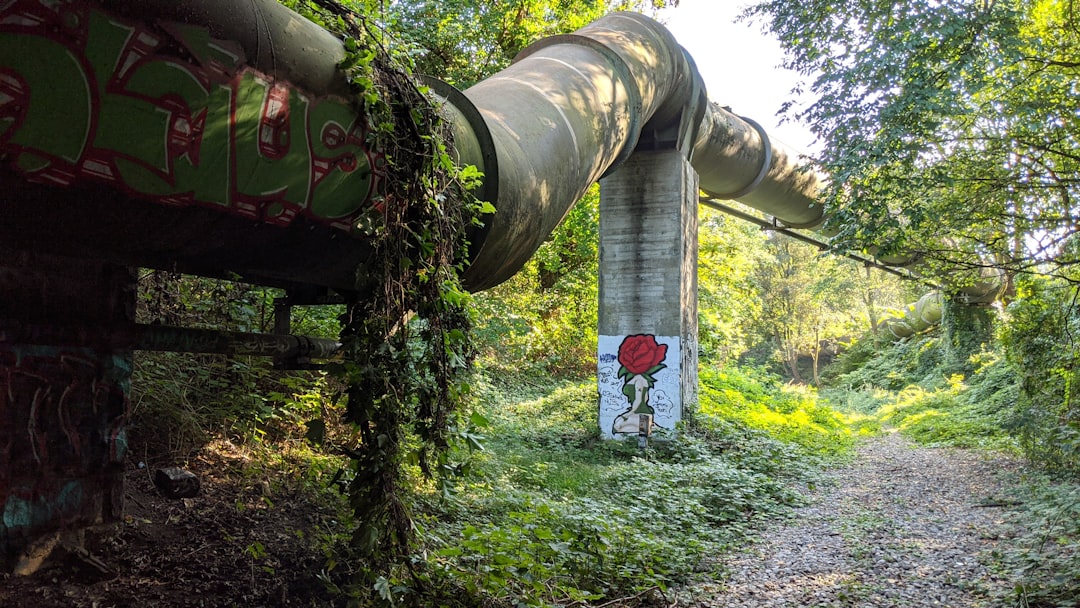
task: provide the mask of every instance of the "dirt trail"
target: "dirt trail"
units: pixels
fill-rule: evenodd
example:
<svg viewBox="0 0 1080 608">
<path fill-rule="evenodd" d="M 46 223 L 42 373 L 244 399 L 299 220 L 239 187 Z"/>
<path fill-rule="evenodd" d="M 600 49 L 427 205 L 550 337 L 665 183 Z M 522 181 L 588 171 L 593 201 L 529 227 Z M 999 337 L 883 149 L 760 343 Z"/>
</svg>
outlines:
<svg viewBox="0 0 1080 608">
<path fill-rule="evenodd" d="M 1008 584 L 985 566 L 986 557 L 1006 531 L 1001 501 L 1005 483 L 997 473 L 1018 468 L 1019 462 L 970 451 L 916 447 L 896 432 L 865 441 L 852 464 L 827 472 L 808 506 L 798 509 L 794 518 L 766 531 L 760 541 L 727 560 L 728 579 L 700 589 L 701 594 L 690 605 L 705 608 L 855 607 L 906 608 L 924 607 L 963 608 L 999 606 Z"/>
</svg>

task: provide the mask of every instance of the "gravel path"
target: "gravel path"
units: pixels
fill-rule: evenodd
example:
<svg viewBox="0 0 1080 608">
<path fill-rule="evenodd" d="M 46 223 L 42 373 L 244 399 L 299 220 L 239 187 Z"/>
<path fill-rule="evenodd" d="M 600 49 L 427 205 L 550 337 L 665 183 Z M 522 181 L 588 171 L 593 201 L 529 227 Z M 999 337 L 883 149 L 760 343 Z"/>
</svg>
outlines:
<svg viewBox="0 0 1080 608">
<path fill-rule="evenodd" d="M 1004 533 L 1003 510 L 993 504 L 1002 497 L 1001 477 L 995 473 L 1018 466 L 1015 461 L 969 451 L 915 447 L 896 432 L 865 441 L 852 464 L 827 472 L 808 506 L 798 509 L 794 519 L 764 533 L 760 541 L 726 561 L 729 579 L 703 589 L 692 606 L 707 608 L 854 607 L 911 608 L 922 607 L 965 608 L 999 606 L 1007 585 L 980 561 Z"/>
</svg>

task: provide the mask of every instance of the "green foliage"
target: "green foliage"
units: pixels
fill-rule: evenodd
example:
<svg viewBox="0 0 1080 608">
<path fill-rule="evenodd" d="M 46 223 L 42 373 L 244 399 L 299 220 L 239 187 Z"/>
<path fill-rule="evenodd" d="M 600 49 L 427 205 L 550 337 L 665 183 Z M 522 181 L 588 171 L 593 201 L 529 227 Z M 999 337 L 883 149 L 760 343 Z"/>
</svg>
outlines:
<svg viewBox="0 0 1080 608">
<path fill-rule="evenodd" d="M 597 341 L 599 188 L 593 186 L 572 210 L 522 270 L 505 283 L 476 296 L 477 324 L 475 330 L 479 358 L 483 365 L 505 367 L 518 371 L 537 370 L 554 375 L 581 378 L 594 373 Z"/>
<path fill-rule="evenodd" d="M 913 385 L 903 389 L 878 410 L 877 414 L 882 423 L 895 428 L 922 444 L 970 448 L 975 447 L 1005 449 L 1015 445 L 1006 432 L 1008 412 L 991 412 L 985 404 L 974 400 L 967 395 L 967 388 L 958 377 L 954 377 L 950 386 L 929 391 Z"/>
<path fill-rule="evenodd" d="M 294 392 L 321 400 L 318 375 L 306 372 L 272 372 L 270 360 L 253 357 L 165 352 L 140 351 L 135 354 L 132 387 L 132 426 L 134 439 L 158 454 L 184 457 L 220 433 L 240 439 L 257 439 L 279 431 L 286 420 L 305 415 L 285 404 L 278 396 Z M 137 319 L 141 323 L 247 332 L 264 332 L 272 326 L 273 299 L 281 295 L 280 291 L 227 281 L 178 275 L 162 271 L 144 271 L 140 278 Z M 316 329 L 319 312 L 309 314 L 305 328 Z"/>
<path fill-rule="evenodd" d="M 724 365 L 733 362 L 745 352 L 753 337 L 753 328 L 761 313 L 760 291 L 754 279 L 754 270 L 759 264 L 766 263 L 765 240 L 756 226 L 702 206 L 699 211 L 698 312 L 700 358 L 703 364 Z"/>
<path fill-rule="evenodd" d="M 851 249 L 901 256 L 921 255 L 940 280 L 956 288 L 977 282 L 986 263 L 1021 271 L 1066 269 L 1076 262 L 1076 252 L 1065 245 L 1076 231 L 1072 208 L 1078 169 L 1077 146 L 1080 124 L 1072 118 L 1080 36 L 1074 3 L 1061 0 L 1006 0 L 990 2 L 869 0 L 857 3 L 835 0 L 762 0 L 749 9 L 748 15 L 765 18 L 787 54 L 786 65 L 810 79 L 804 87 L 816 99 L 795 114 L 825 143 L 821 163 L 832 179 L 825 203 L 832 211 L 830 226 L 839 233 L 834 240 Z"/>
<path fill-rule="evenodd" d="M 1077 313 L 1075 287 L 1056 280 L 1032 277 L 1018 280 L 1017 289 L 1018 297 L 1007 309 L 1009 321 L 1001 336 L 1006 354 L 1018 376 L 1021 390 L 1018 406 L 1022 444 L 1027 455 L 1045 466 L 1080 475 L 1080 407 L 1077 403 L 1080 374 L 1080 349 L 1076 342 L 1080 325 L 1080 317 Z"/>
<path fill-rule="evenodd" d="M 425 90 L 412 77 L 411 60 L 370 17 L 330 0 L 314 0 L 303 9 L 342 36 L 346 55 L 339 66 L 353 87 L 353 107 L 364 120 L 366 145 L 385 156 L 384 190 L 358 228 L 368 236 L 372 252 L 357 270 L 357 281 L 341 320 L 342 359 L 326 369 L 345 386 L 345 420 L 354 425 L 357 440 L 339 447 L 352 461 L 348 484 L 350 504 L 357 518 L 350 554 L 363 563 L 355 572 L 368 582 L 406 552 L 415 532 L 409 507 L 412 465 L 428 475 L 458 470 L 446 451 L 452 439 L 462 437 L 456 407 L 467 387 L 461 376 L 471 364 L 468 301 L 458 279 L 466 244 L 465 232 L 490 205 L 473 200 L 466 190 L 477 182 L 477 171 L 456 168 L 449 153 L 450 130 Z"/>
<path fill-rule="evenodd" d="M 468 0 L 413 0 L 389 3 L 381 19 L 407 43 L 421 73 L 434 75 L 447 80 L 460 88 L 465 88 L 508 66 L 517 53 L 538 39 L 575 30 L 613 10 L 643 10 L 677 4 L 677 0 L 518 0 L 513 2 Z"/>
<path fill-rule="evenodd" d="M 972 357 L 985 350 L 992 344 L 994 339 L 995 321 L 997 317 L 996 309 L 989 306 L 971 306 L 960 303 L 946 297 L 942 320 L 945 366 L 952 372 L 967 374 L 972 372 L 971 361 Z"/>
<path fill-rule="evenodd" d="M 722 371 L 704 369 L 700 371 L 699 407 L 694 421 L 704 427 L 735 424 L 762 431 L 779 440 L 800 446 L 811 455 L 833 457 L 845 454 L 851 447 L 855 438 L 850 425 L 858 421 L 858 416 L 845 416 L 818 402 L 816 393 L 810 389 L 779 384 L 777 377 L 747 369 L 730 369 Z"/>
<path fill-rule="evenodd" d="M 822 394 L 824 400 L 837 409 L 874 416 L 882 425 L 897 428 L 920 443 L 964 447 L 1015 449 L 1016 415 L 1015 405 L 1019 390 L 1014 370 L 1008 362 L 992 351 L 982 351 L 965 361 L 970 375 L 952 374 L 953 367 L 947 362 L 938 330 L 898 341 L 884 340 L 868 335 L 837 363 L 845 371 L 836 375 Z"/>
<path fill-rule="evenodd" d="M 485 450 L 477 459 L 473 475 L 459 480 L 460 489 L 449 502 L 435 493 L 418 504 L 421 541 L 407 566 L 402 564 L 371 586 L 350 590 L 357 602 L 405 606 L 513 606 L 602 605 L 647 606 L 672 585 L 711 575 L 717 564 L 710 559 L 753 533 L 763 518 L 782 516 L 802 500 L 788 482 L 811 474 L 804 447 L 788 443 L 718 412 L 702 417 L 702 425 L 683 429 L 678 440 L 659 442 L 644 452 L 631 443 L 600 441 L 596 421 L 596 382 L 536 384 L 547 376 L 481 377 L 476 380 L 475 398 L 480 412 L 490 421 Z M 776 379 L 749 375 L 740 384 L 764 400 L 777 393 Z M 783 406 L 793 421 L 811 408 L 809 395 L 786 397 Z M 837 424 L 821 412 L 817 425 Z M 834 453 L 833 447 L 814 448 Z"/>
<path fill-rule="evenodd" d="M 995 553 L 1000 569 L 1014 581 L 1014 605 L 1032 608 L 1075 607 L 1077 599 L 1076 581 L 1080 580 L 1080 487 L 1075 483 L 1064 483 L 1044 475 L 1033 475 L 1022 484 L 1014 497 L 1020 505 L 1011 516 L 1012 522 L 1021 535 L 1016 540 Z"/>
<path fill-rule="evenodd" d="M 862 331 L 880 318 L 880 308 L 898 295 L 897 279 L 877 272 L 867 273 L 851 260 L 823 253 L 813 246 L 778 235 L 771 235 L 767 241 L 766 254 L 756 265 L 753 274 L 761 304 L 761 313 L 757 323 L 759 338 L 770 345 L 776 361 L 782 365 L 784 375 L 799 383 L 804 382 L 801 360 L 808 359 L 811 377 L 806 379 L 819 386 L 822 354 Z"/>
<path fill-rule="evenodd" d="M 932 331 L 899 341 L 882 338 L 869 334 L 864 336 L 848 354 L 841 355 L 838 362 L 839 369 L 830 375 L 830 388 L 873 391 L 880 389 L 898 391 L 911 384 L 932 388 L 941 385 L 946 379 L 941 369 L 945 357 L 940 346 L 940 332 Z"/>
</svg>

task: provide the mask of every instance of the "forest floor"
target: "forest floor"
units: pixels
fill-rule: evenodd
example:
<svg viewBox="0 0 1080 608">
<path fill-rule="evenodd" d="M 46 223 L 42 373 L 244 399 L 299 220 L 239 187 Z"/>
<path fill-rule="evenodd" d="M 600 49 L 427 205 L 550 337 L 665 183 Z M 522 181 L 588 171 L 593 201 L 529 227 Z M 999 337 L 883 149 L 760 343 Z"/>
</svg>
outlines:
<svg viewBox="0 0 1080 608">
<path fill-rule="evenodd" d="M 742 553 L 721 557 L 727 578 L 680 593 L 679 606 L 760 608 L 917 607 L 967 608 L 1001 606 L 1008 582 L 987 565 L 998 542 L 1007 543 L 1011 533 L 1006 517 L 1008 473 L 1022 468 L 1019 461 L 982 452 L 916 447 L 894 432 L 863 441 L 851 463 L 825 472 L 810 490 L 810 502 L 787 521 L 776 522 Z M 158 495 L 146 468 L 130 467 L 127 480 L 127 517 L 119 526 L 86 535 L 85 552 L 59 550 L 32 576 L 0 578 L 0 606 L 47 608 L 286 606 L 326 606 L 334 604 L 318 577 L 325 560 L 323 535 L 336 528 L 333 509 L 288 475 L 268 476 L 265 467 L 252 466 L 242 448 L 218 441 L 186 464 L 203 482 L 197 498 L 173 500 Z"/>
<path fill-rule="evenodd" d="M 995 550 L 1015 533 L 1005 510 L 1016 502 L 1008 497 L 1011 474 L 1023 467 L 1019 460 L 984 452 L 916 446 L 896 432 L 888 432 L 862 442 L 852 463 L 826 472 L 811 493 L 809 505 L 798 509 L 791 520 L 777 523 L 742 552 L 722 559 L 727 578 L 695 589 L 693 600 L 683 605 L 705 608 L 737 607 L 744 608 L 894 608 L 923 607 L 964 608 L 1009 606 L 1010 582 L 991 567 Z"/>
<path fill-rule="evenodd" d="M 202 448 L 184 467 L 200 477 L 202 487 L 195 498 L 172 499 L 161 496 L 150 478 L 156 467 L 131 463 L 126 475 L 126 514 L 123 522 L 86 532 L 82 548 L 58 546 L 40 569 L 29 576 L 0 577 L 0 608 L 201 608 L 293 606 L 297 607 L 333 605 L 318 575 L 325 563 L 322 536 L 337 528 L 332 501 L 316 495 L 299 481 L 294 468 L 284 465 L 275 470 L 250 455 L 247 449 L 220 439 Z"/>
</svg>

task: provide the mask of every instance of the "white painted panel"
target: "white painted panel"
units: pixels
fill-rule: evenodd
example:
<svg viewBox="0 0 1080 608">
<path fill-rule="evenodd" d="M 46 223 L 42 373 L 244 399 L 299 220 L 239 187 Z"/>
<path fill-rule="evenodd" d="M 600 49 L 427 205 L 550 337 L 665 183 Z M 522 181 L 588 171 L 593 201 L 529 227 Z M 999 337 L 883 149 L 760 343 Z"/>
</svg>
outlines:
<svg viewBox="0 0 1080 608">
<path fill-rule="evenodd" d="M 681 364 L 680 340 L 678 336 L 657 336 L 638 334 L 626 336 L 599 336 L 598 351 L 598 386 L 600 395 L 599 420 L 601 434 L 605 439 L 637 435 L 640 412 L 653 413 L 654 431 L 665 430 L 674 431 L 681 418 L 680 368 Z"/>
</svg>

